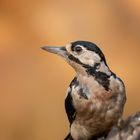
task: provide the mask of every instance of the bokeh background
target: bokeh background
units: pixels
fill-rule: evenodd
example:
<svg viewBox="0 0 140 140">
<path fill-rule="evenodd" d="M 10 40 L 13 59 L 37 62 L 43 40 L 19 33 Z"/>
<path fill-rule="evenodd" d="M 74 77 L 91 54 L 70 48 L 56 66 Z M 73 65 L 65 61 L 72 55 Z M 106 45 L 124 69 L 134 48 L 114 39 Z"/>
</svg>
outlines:
<svg viewBox="0 0 140 140">
<path fill-rule="evenodd" d="M 0 140 L 62 140 L 68 131 L 68 123 L 64 108 L 64 103 L 65 93 L 70 82 L 75 74 L 74 70 L 65 62 L 61 58 L 43 51 L 39 47 L 46 45 L 64 45 L 75 40 L 89 40 L 99 45 L 105 54 L 111 69 L 121 77 L 125 83 L 127 92 L 127 102 L 125 107 L 124 116 L 125 117 L 139 110 L 140 104 L 140 0 L 119 0 L 115 1 L 109 0 L 89 0 L 85 1 L 77 0 L 78 1 L 58 0 L 0 0 Z"/>
</svg>

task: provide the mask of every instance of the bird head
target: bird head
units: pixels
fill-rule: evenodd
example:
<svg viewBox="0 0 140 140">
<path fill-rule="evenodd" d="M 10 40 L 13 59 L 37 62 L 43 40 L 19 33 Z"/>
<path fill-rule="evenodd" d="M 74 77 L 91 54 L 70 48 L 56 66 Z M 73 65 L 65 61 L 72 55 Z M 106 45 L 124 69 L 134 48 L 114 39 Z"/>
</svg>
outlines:
<svg viewBox="0 0 140 140">
<path fill-rule="evenodd" d="M 75 41 L 70 43 L 65 46 L 59 47 L 54 47 L 46 46 L 42 47 L 42 49 L 51 53 L 57 54 L 58 55 L 64 58 L 75 70 L 78 74 L 87 74 L 87 71 L 92 71 L 93 74 L 95 70 L 99 71 L 104 72 L 104 73 L 109 74 L 109 69 L 106 62 L 104 54 L 102 52 L 98 46 L 93 43 L 86 41 Z"/>
</svg>

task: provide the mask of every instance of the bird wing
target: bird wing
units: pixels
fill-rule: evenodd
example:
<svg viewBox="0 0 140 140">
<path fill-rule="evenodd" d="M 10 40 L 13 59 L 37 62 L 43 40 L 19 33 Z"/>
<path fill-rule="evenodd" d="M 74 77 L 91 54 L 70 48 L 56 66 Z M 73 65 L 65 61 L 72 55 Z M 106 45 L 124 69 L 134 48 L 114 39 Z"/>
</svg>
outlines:
<svg viewBox="0 0 140 140">
<path fill-rule="evenodd" d="M 71 125 L 73 121 L 74 120 L 76 115 L 76 111 L 73 104 L 72 94 L 71 96 L 72 92 L 72 87 L 76 81 L 77 78 L 74 78 L 71 83 L 69 87 L 70 88 L 67 94 L 67 96 L 65 100 L 65 110 L 67 114 L 68 119 L 70 123 Z"/>
<path fill-rule="evenodd" d="M 65 100 L 65 108 L 69 122 L 70 122 L 71 125 L 72 123 L 75 118 L 75 113 L 76 113 L 75 109 L 73 105 L 73 100 L 71 95 L 71 91 L 69 92 L 68 93 L 68 94 Z"/>
</svg>

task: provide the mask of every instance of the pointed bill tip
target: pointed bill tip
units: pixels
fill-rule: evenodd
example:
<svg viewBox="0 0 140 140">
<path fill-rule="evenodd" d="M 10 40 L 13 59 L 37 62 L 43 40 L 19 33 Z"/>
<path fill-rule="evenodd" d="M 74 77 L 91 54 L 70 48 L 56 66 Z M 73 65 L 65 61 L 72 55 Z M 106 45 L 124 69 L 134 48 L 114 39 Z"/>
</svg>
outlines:
<svg viewBox="0 0 140 140">
<path fill-rule="evenodd" d="M 60 49 L 57 47 L 45 46 L 44 46 L 40 48 L 51 53 L 57 53 Z"/>
<path fill-rule="evenodd" d="M 46 51 L 48 50 L 48 46 L 43 46 L 40 48 Z"/>
</svg>

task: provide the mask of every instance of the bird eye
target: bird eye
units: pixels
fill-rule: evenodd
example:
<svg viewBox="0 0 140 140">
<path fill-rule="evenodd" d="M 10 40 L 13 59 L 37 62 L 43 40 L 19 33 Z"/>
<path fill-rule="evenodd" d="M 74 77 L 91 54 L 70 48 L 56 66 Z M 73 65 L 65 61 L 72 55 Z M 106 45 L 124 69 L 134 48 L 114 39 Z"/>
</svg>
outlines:
<svg viewBox="0 0 140 140">
<path fill-rule="evenodd" d="M 82 50 L 83 49 L 79 46 L 76 46 L 74 50 L 75 52 L 80 53 Z"/>
</svg>

